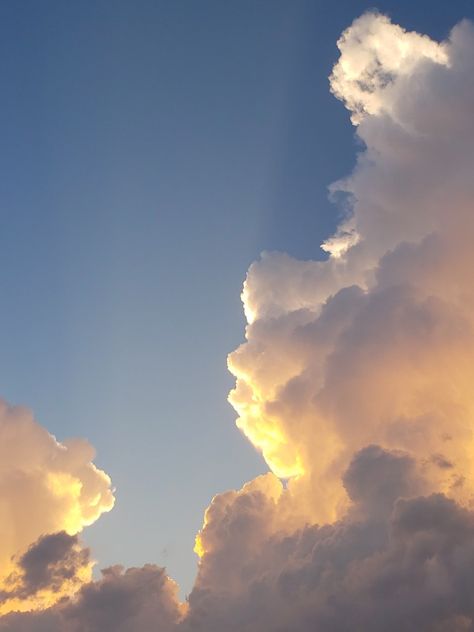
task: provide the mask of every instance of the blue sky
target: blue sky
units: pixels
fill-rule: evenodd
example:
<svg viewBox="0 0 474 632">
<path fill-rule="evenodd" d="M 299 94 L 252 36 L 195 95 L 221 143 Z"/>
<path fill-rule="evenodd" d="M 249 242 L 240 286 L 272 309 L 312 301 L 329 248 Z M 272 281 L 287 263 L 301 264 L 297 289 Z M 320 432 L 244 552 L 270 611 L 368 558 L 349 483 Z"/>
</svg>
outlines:
<svg viewBox="0 0 474 632">
<path fill-rule="evenodd" d="M 241 484 L 267 467 L 234 426 L 235 414 L 225 400 L 233 382 L 226 370 L 226 355 L 241 342 L 244 324 L 239 295 L 246 269 L 262 250 L 284 250 L 301 259 L 319 257 L 318 245 L 335 227 L 338 212 L 327 200 L 327 185 L 350 170 L 356 148 L 349 119 L 342 105 L 329 94 L 327 77 L 337 56 L 336 41 L 342 30 L 372 3 L 354 1 L 326 2 L 292 0 L 169 2 L 149 1 L 45 2 L 2 3 L 0 7 L 1 173 L 0 291 L 4 302 L 0 315 L 2 397 L 32 407 L 39 421 L 58 437 L 85 436 L 98 449 L 97 463 L 111 475 L 117 490 L 117 507 L 84 535 L 101 566 L 117 562 L 129 565 L 153 561 L 164 564 L 187 591 L 194 575 L 193 537 L 202 522 L 203 509 L 215 493 Z M 420 2 L 380 2 L 375 6 L 405 27 L 442 39 L 461 17 L 474 17 L 471 2 Z"/>
</svg>

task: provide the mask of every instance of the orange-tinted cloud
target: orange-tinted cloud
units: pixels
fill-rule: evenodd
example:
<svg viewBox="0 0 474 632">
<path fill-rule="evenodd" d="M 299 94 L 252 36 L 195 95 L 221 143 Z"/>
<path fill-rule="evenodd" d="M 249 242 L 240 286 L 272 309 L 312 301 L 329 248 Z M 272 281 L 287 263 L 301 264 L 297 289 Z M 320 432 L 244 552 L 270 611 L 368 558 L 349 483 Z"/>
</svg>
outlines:
<svg viewBox="0 0 474 632">
<path fill-rule="evenodd" d="M 21 407 L 10 407 L 4 401 L 0 403 L 0 589 L 9 590 L 5 583 L 18 571 L 17 560 L 19 555 L 24 555 L 23 560 L 28 560 L 27 549 L 40 538 L 63 531 L 70 536 L 77 534 L 86 526 L 93 523 L 103 512 L 111 509 L 114 501 L 109 477 L 92 463 L 95 451 L 86 441 L 76 440 L 60 443 L 35 421 L 30 411 Z M 84 581 L 90 580 L 90 570 L 88 565 L 81 570 Z M 5 612 L 11 605 L 11 599 L 0 603 L 0 612 Z"/>
<path fill-rule="evenodd" d="M 266 253 L 249 268 L 242 296 L 247 317 L 246 340 L 228 359 L 237 383 L 229 397 L 239 416 L 238 425 L 265 458 L 271 471 L 237 490 L 216 495 L 209 507 L 195 546 L 200 558 L 196 583 L 187 603 L 179 603 L 174 584 L 159 567 L 107 571 L 99 582 L 86 582 L 74 596 L 44 611 L 0 617 L 0 632 L 149 632 L 296 632 L 354 630 L 394 632 L 460 632 L 474 627 L 474 501 L 474 291 L 472 281 L 474 266 L 474 116 L 474 27 L 462 22 L 443 44 L 404 30 L 379 14 L 369 13 L 356 20 L 338 41 L 341 55 L 330 78 L 332 92 L 347 105 L 363 146 L 352 174 L 331 188 L 345 194 L 347 211 L 336 234 L 322 245 L 328 257 L 325 261 L 298 261 L 282 253 Z M 23 532 L 23 511 L 41 515 L 35 497 L 27 511 L 7 491 L 16 490 L 16 499 L 33 497 L 30 489 L 45 490 L 53 518 L 41 530 L 76 532 L 112 503 L 107 480 L 94 469 L 82 443 L 62 449 L 48 434 L 18 412 L 19 429 L 25 427 L 27 459 L 17 447 L 21 475 L 16 475 L 13 459 L 4 469 L 5 497 L 18 521 L 21 538 L 9 545 L 19 569 L 8 572 L 18 596 L 44 580 L 57 583 L 61 565 L 38 571 L 33 582 L 21 553 L 40 533 Z M 102 493 L 81 492 L 86 483 Z M 32 474 L 27 466 L 30 460 L 39 464 Z"/>
<path fill-rule="evenodd" d="M 91 581 L 92 575 L 92 566 L 89 549 L 82 547 L 79 542 L 77 536 L 72 536 L 63 531 L 58 533 L 42 536 L 21 555 L 12 559 L 12 572 L 4 579 L 0 593 L 0 615 L 17 610 L 24 611 L 49 608 L 63 598 L 71 596 L 84 584 Z"/>
</svg>

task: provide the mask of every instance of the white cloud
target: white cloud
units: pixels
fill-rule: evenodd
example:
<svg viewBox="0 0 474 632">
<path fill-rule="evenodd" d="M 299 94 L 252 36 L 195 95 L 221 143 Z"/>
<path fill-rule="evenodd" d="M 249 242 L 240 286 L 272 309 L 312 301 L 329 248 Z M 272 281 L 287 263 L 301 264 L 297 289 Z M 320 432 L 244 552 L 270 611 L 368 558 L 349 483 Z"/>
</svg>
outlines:
<svg viewBox="0 0 474 632">
<path fill-rule="evenodd" d="M 473 288 L 474 192 L 474 31 L 467 21 L 457 26 L 444 44 L 406 31 L 379 14 L 369 13 L 356 20 L 339 41 L 341 56 L 331 77 L 332 91 L 347 104 L 364 146 L 351 175 L 331 188 L 345 192 L 351 209 L 333 238 L 326 240 L 327 261 L 298 261 L 283 253 L 266 253 L 249 268 L 242 296 L 247 317 L 246 342 L 228 357 L 237 384 L 229 397 L 239 416 L 238 425 L 264 456 L 272 472 L 213 499 L 195 546 L 201 557 L 197 579 L 187 605 L 178 602 L 174 585 L 158 567 L 108 571 L 101 581 L 84 585 L 76 597 L 41 613 L 0 617 L 0 630 L 8 632 L 132 632 L 288 632 L 359 630 L 461 632 L 474 626 L 473 570 L 474 566 L 474 393 L 474 292 Z M 22 422 L 27 440 L 16 448 L 18 428 L 11 448 L 22 465 L 19 477 L 11 479 L 13 460 L 0 470 L 0 493 L 14 506 L 7 489 L 15 489 L 16 498 L 35 498 L 29 490 L 47 488 L 57 531 L 74 515 L 77 530 L 108 506 L 111 498 L 107 480 L 90 465 L 92 456 L 82 443 L 63 448 L 30 420 Z M 80 481 L 89 491 L 61 496 L 62 485 L 48 482 L 52 471 L 59 481 Z M 21 540 L 24 546 L 38 536 L 26 531 Z M 33 501 L 29 516 L 41 514 Z M 26 464 L 39 463 L 33 476 Z M 285 487 L 277 477 L 290 479 Z"/>
</svg>

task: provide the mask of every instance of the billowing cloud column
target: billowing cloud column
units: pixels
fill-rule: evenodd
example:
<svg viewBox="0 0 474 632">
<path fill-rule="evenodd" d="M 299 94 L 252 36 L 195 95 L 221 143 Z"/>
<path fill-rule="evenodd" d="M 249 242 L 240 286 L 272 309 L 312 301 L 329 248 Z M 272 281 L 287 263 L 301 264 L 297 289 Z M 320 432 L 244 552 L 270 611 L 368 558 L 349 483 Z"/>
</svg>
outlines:
<svg viewBox="0 0 474 632">
<path fill-rule="evenodd" d="M 230 400 L 239 414 L 238 425 L 263 454 L 272 470 L 280 477 L 297 477 L 289 485 L 294 494 L 302 494 L 314 520 L 330 520 L 344 514 L 348 499 L 340 478 L 354 452 L 373 442 L 412 453 L 435 489 L 468 504 L 474 490 L 473 470 L 474 356 L 474 293 L 472 284 L 474 223 L 474 128 L 473 109 L 474 35 L 470 23 L 459 24 L 442 45 L 415 33 L 408 33 L 381 15 L 368 13 L 355 21 L 338 42 L 341 56 L 330 78 L 332 92 L 347 105 L 364 146 L 352 175 L 331 187 L 347 196 L 347 214 L 335 236 L 322 245 L 329 254 L 327 261 L 298 261 L 280 253 L 267 253 L 248 271 L 243 297 L 247 317 L 246 342 L 229 357 L 229 367 L 238 379 Z"/>
<path fill-rule="evenodd" d="M 194 547 L 200 558 L 196 583 L 187 603 L 179 604 L 174 584 L 161 568 L 108 569 L 100 581 L 85 583 L 75 595 L 44 611 L 0 617 L 1 632 L 256 632 L 340 632 L 347 629 L 374 632 L 463 632 L 474 628 L 474 350 L 474 32 L 471 23 L 460 23 L 443 44 L 404 30 L 379 14 L 369 13 L 356 20 L 339 39 L 340 57 L 330 78 L 332 92 L 347 105 L 362 145 L 353 174 L 331 188 L 346 195 L 346 214 L 335 235 L 323 244 L 326 260 L 300 262 L 282 253 L 265 253 L 248 271 L 242 296 L 247 317 L 246 340 L 228 359 L 237 383 L 229 397 L 239 416 L 238 425 L 265 458 L 271 471 L 236 490 L 216 495 L 208 508 Z M 0 474 L 0 497 L 9 511 L 6 551 L 16 553 L 2 593 L 4 600 L 44 594 L 49 585 L 67 589 L 88 565 L 89 557 L 71 537 L 112 503 L 107 479 L 90 464 L 91 455 L 82 444 L 60 445 L 21 411 L 5 410 L 5 446 L 13 433 Z M 39 528 L 52 534 L 46 538 L 27 522 L 32 515 L 41 515 L 35 502 L 40 491 L 52 509 Z M 14 499 L 33 498 L 31 508 Z"/>
<path fill-rule="evenodd" d="M 342 521 L 322 526 L 305 525 L 295 530 L 276 529 L 270 536 L 267 529 L 267 516 L 274 526 L 275 507 L 269 497 L 248 487 L 245 495 L 224 496 L 215 502 L 219 507 L 215 526 L 210 519 L 204 530 L 209 532 L 209 554 L 204 554 L 195 589 L 190 598 L 190 614 L 179 629 L 188 632 L 256 632 L 293 630 L 297 632 L 359 630 L 369 632 L 430 631 L 459 632 L 469 630 L 474 612 L 474 594 L 471 589 L 474 576 L 474 514 L 441 494 L 418 496 L 427 489 L 414 460 L 404 453 L 384 450 L 377 446 L 369 446 L 355 454 L 342 480 L 351 501 L 351 509 Z M 230 557 L 222 572 L 225 551 Z M 248 533 L 249 537 L 239 537 L 239 533 Z M 221 519 L 225 505 L 225 520 Z"/>
</svg>

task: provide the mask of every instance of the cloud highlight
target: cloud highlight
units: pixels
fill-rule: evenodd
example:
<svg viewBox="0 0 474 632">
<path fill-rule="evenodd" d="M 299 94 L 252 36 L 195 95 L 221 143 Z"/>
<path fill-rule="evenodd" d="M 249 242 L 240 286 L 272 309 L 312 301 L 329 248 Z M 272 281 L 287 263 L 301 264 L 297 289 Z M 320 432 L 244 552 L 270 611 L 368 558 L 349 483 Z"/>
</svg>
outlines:
<svg viewBox="0 0 474 632">
<path fill-rule="evenodd" d="M 3 408 L 0 426 L 6 448 L 0 471 L 0 508 L 6 508 L 3 560 L 12 566 L 4 577 L 3 599 L 29 599 L 48 587 L 59 594 L 73 582 L 75 594 L 46 609 L 0 616 L 1 632 L 223 632 L 295 632 L 357 630 L 457 632 L 474 628 L 474 478 L 474 368 L 473 214 L 474 120 L 474 27 L 467 21 L 457 25 L 444 43 L 404 30 L 382 15 L 369 12 L 356 20 L 339 39 L 340 57 L 330 77 L 331 90 L 348 108 L 362 147 L 351 175 L 330 188 L 345 195 L 347 212 L 336 234 L 324 242 L 320 260 L 299 261 L 283 253 L 266 253 L 249 268 L 242 295 L 247 321 L 244 343 L 229 356 L 228 365 L 237 382 L 228 399 L 238 413 L 238 426 L 265 458 L 270 471 L 238 490 L 217 494 L 208 508 L 195 546 L 200 558 L 195 586 L 186 604 L 179 603 L 174 582 L 157 566 L 135 569 L 110 568 L 98 582 L 74 579 L 90 564 L 74 535 L 113 505 L 109 478 L 93 466 L 90 446 L 79 441 L 60 445 L 24 412 Z M 45 513 L 38 504 L 39 493 L 51 509 Z"/>
</svg>

